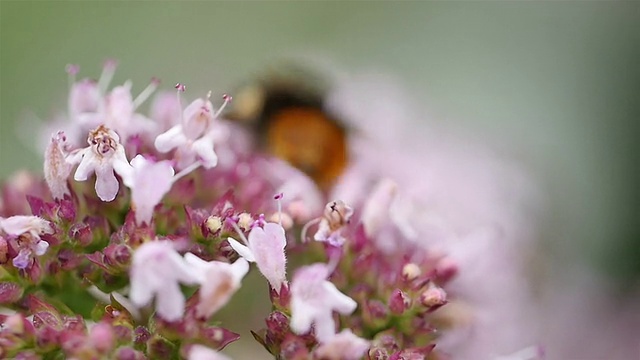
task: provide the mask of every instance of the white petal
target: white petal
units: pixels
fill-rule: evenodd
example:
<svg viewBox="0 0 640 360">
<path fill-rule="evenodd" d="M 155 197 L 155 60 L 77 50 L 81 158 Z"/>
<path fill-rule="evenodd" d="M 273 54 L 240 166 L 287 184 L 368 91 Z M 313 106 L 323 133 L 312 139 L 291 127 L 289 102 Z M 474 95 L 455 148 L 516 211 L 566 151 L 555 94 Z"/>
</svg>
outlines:
<svg viewBox="0 0 640 360">
<path fill-rule="evenodd" d="M 141 169 L 148 161 L 143 155 L 139 154 L 138 154 L 130 161 L 130 165 L 135 169 Z"/>
<path fill-rule="evenodd" d="M 183 133 L 181 125 L 176 125 L 164 133 L 159 135 L 155 140 L 155 146 L 158 151 L 162 153 L 168 152 L 175 148 L 185 144 L 187 140 Z"/>
<path fill-rule="evenodd" d="M 307 333 L 311 329 L 311 325 L 317 313 L 317 309 L 303 301 L 292 296 L 291 303 L 291 317 L 290 326 L 294 333 L 299 334 L 303 334 Z"/>
<path fill-rule="evenodd" d="M 195 255 L 191 253 L 187 253 L 184 255 L 184 259 L 186 262 L 188 264 L 198 271 L 205 272 L 209 267 L 209 263 L 206 261 Z"/>
<path fill-rule="evenodd" d="M 188 357 L 188 360 L 230 360 L 232 359 L 209 348 L 198 344 L 196 344 L 191 347 Z"/>
<path fill-rule="evenodd" d="M 143 267 L 145 265 L 136 264 L 134 263 L 131 268 L 130 277 L 130 289 L 129 298 L 138 307 L 146 306 L 151 300 L 155 292 L 155 287 L 153 286 L 153 282 L 148 281 L 147 273 Z"/>
<path fill-rule="evenodd" d="M 184 296 L 178 284 L 179 283 L 168 281 L 158 292 L 158 296 L 156 296 L 156 311 L 159 316 L 168 321 L 174 321 L 179 320 L 182 316 L 184 311 L 185 301 Z"/>
<path fill-rule="evenodd" d="M 159 204 L 172 187 L 174 171 L 168 161 L 161 161 L 156 163 L 149 162 L 133 172 L 132 183 L 130 187 L 132 188 L 132 201 L 135 207 L 136 221 L 139 225 L 143 222 L 150 223 L 155 206 Z"/>
<path fill-rule="evenodd" d="M 79 181 L 85 181 L 91 174 L 100 163 L 96 156 L 89 148 L 88 151 L 82 151 L 82 158 L 78 167 L 74 175 L 74 180 Z"/>
<path fill-rule="evenodd" d="M 123 182 L 126 186 L 130 186 L 127 184 L 131 184 L 133 175 L 133 168 L 127 160 L 123 146 L 118 144 L 115 152 L 112 156 L 110 160 L 114 171 L 123 178 Z"/>
<path fill-rule="evenodd" d="M 49 222 L 39 217 L 35 216 L 17 215 L 4 219 L 0 218 L 0 229 L 3 229 L 8 235 L 18 236 L 28 232 L 32 234 L 35 237 L 39 238 L 39 233 L 52 233 L 53 230 Z"/>
<path fill-rule="evenodd" d="M 352 299 L 338 290 L 332 282 L 326 281 L 322 285 L 324 291 L 326 295 L 327 306 L 330 306 L 333 310 L 337 311 L 342 314 L 347 315 L 352 313 L 357 307 L 357 303 Z"/>
<path fill-rule="evenodd" d="M 252 251 L 246 246 L 240 243 L 234 239 L 230 237 L 228 237 L 228 241 L 231 247 L 241 256 L 247 261 L 251 262 L 255 262 L 255 257 Z"/>
<path fill-rule="evenodd" d="M 330 340 L 335 334 L 335 322 L 331 313 L 324 316 L 316 316 L 314 324 L 315 331 L 315 335 L 318 341 L 322 343 Z"/>
<path fill-rule="evenodd" d="M 240 258 L 237 260 L 231 266 L 231 270 L 235 281 L 239 283 L 246 274 L 248 273 L 249 269 L 249 264 L 245 258 Z"/>
<path fill-rule="evenodd" d="M 212 168 L 216 166 L 218 161 L 218 158 L 214 150 L 214 146 L 213 139 L 208 136 L 205 136 L 195 141 L 192 146 L 193 151 L 196 153 L 201 160 L 204 168 Z"/>
<path fill-rule="evenodd" d="M 49 246 L 49 243 L 45 241 L 41 240 L 35 245 L 34 249 L 34 253 L 38 256 L 44 255 Z"/>
<path fill-rule="evenodd" d="M 114 174 L 113 169 L 110 165 L 106 164 L 95 168 L 96 174 L 96 178 L 95 189 L 98 196 L 102 201 L 108 202 L 114 200 L 118 192 L 119 186 L 117 179 Z"/>
</svg>

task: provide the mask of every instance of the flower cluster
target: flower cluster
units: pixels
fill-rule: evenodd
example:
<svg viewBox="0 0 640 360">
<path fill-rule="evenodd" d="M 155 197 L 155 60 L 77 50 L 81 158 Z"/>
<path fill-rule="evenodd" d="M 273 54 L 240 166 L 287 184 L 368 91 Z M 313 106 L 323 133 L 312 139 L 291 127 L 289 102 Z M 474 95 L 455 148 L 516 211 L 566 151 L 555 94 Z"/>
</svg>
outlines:
<svg viewBox="0 0 640 360">
<path fill-rule="evenodd" d="M 217 324 L 214 317 L 238 291 L 253 262 L 269 286 L 255 291 L 272 301 L 272 312 L 266 315 L 265 328 L 252 332 L 253 337 L 277 359 L 418 359 L 447 357 L 436 345 L 441 333 L 455 323 L 449 315 L 438 310 L 449 302 L 451 296 L 445 289 L 458 272 L 457 263 L 440 251 L 426 251 L 418 242 L 407 200 L 399 196 L 394 180 L 350 170 L 328 191 L 320 188 L 305 174 L 282 161 L 263 154 L 245 140 L 246 130 L 220 117 L 231 97 L 225 94 L 218 110 L 210 101 L 211 92 L 183 108 L 181 96 L 187 87 L 177 83 L 177 96 L 159 94 L 148 117 L 136 111 L 160 85 L 156 79 L 134 99 L 129 82 L 108 90 L 116 64 L 109 60 L 99 80 L 75 80 L 79 67 L 67 67 L 71 82 L 66 123 L 55 131 L 45 152 L 43 180 L 29 176 L 28 186 L 3 192 L 0 225 L 0 304 L 11 312 L 0 317 L 0 356 L 9 358 L 138 359 L 152 358 L 227 359 L 219 351 L 241 336 Z"/>
</svg>

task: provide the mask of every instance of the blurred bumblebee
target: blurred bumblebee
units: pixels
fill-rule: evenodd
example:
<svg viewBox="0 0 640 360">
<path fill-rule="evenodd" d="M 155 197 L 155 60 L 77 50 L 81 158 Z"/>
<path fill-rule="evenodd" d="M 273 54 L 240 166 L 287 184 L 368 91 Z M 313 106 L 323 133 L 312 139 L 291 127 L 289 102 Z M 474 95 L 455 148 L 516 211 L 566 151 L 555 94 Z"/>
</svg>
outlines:
<svg viewBox="0 0 640 360">
<path fill-rule="evenodd" d="M 319 76 L 300 66 L 281 66 L 276 70 L 267 71 L 265 75 L 248 84 L 235 93 L 229 118 L 245 124 L 250 127 L 261 150 L 284 160 L 305 173 L 317 183 L 319 187 L 326 190 L 344 170 L 349 159 L 347 140 L 348 129 L 339 119 L 326 111 L 324 104 L 324 99 L 330 85 Z"/>
</svg>

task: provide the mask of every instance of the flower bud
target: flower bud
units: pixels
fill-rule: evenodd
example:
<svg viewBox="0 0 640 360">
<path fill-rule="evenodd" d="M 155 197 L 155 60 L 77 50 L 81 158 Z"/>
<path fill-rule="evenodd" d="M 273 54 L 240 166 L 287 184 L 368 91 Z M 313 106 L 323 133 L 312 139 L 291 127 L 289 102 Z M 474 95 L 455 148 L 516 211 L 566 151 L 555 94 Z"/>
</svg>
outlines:
<svg viewBox="0 0 640 360">
<path fill-rule="evenodd" d="M 145 350 L 147 341 L 151 338 L 151 334 L 147 328 L 142 326 L 139 326 L 135 328 L 134 333 L 134 346 L 139 350 L 143 351 Z"/>
<path fill-rule="evenodd" d="M 68 234 L 69 237 L 77 241 L 80 245 L 85 246 L 89 245 L 93 240 L 93 236 L 91 228 L 88 224 L 82 223 L 76 223 L 69 229 Z"/>
<path fill-rule="evenodd" d="M 214 234 L 218 232 L 222 229 L 222 225 L 223 225 L 221 218 L 218 216 L 209 216 L 205 222 L 205 225 L 208 230 L 213 234 Z"/>
<path fill-rule="evenodd" d="M 282 341 L 286 335 L 289 331 L 289 320 L 287 316 L 283 313 L 279 311 L 273 311 L 266 320 L 266 323 L 268 331 L 268 335 L 274 339 L 278 342 Z"/>
<path fill-rule="evenodd" d="M 300 337 L 289 335 L 284 340 L 281 345 L 280 350 L 280 357 L 284 359 L 293 359 L 297 360 L 308 359 L 310 355 L 305 343 Z"/>
<path fill-rule="evenodd" d="M 399 315 L 405 312 L 411 305 L 411 300 L 407 294 L 399 289 L 395 289 L 392 293 L 389 300 L 388 304 L 390 309 L 392 313 Z"/>
<path fill-rule="evenodd" d="M 405 280 L 410 281 L 414 280 L 422 274 L 422 272 L 419 266 L 414 263 L 408 263 L 406 264 L 405 264 L 402 270 L 402 275 Z"/>
<path fill-rule="evenodd" d="M 22 296 L 23 290 L 18 284 L 11 282 L 0 282 L 0 304 L 11 304 L 19 301 Z"/>
<path fill-rule="evenodd" d="M 254 221 L 253 217 L 248 213 L 244 212 L 240 214 L 239 213 L 237 223 L 238 225 L 241 229 L 246 231 L 250 229 Z"/>
<path fill-rule="evenodd" d="M 94 325 L 91 329 L 89 333 L 89 338 L 95 349 L 102 353 L 108 353 L 112 348 L 114 344 L 114 334 L 112 329 L 110 325 L 106 323 L 102 322 Z"/>
<path fill-rule="evenodd" d="M 122 347 L 117 350 L 115 358 L 117 360 L 139 360 L 146 359 L 146 357 L 140 352 L 133 349 L 129 347 Z"/>
<path fill-rule="evenodd" d="M 423 305 L 429 308 L 444 305 L 447 301 L 447 295 L 445 291 L 440 287 L 431 283 L 427 289 L 420 295 L 420 300 Z"/>
<path fill-rule="evenodd" d="M 289 230 L 293 225 L 293 220 L 288 214 L 281 212 L 277 213 L 275 213 L 269 218 L 269 222 L 280 223 L 285 230 Z"/>
</svg>

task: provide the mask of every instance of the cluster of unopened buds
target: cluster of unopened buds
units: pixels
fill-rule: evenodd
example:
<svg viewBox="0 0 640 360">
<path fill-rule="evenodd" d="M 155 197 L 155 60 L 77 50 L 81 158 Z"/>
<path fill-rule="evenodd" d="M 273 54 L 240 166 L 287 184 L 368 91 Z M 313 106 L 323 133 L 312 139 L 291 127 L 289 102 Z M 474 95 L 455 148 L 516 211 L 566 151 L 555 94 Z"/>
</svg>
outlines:
<svg viewBox="0 0 640 360">
<path fill-rule="evenodd" d="M 380 180 L 358 207 L 331 199 L 295 168 L 243 145 L 243 129 L 219 117 L 232 97 L 225 95 L 221 107 L 214 108 L 209 96 L 195 100 L 183 109 L 180 97 L 186 86 L 176 85 L 178 96 L 163 94 L 155 99 L 148 118 L 136 110 L 160 85 L 156 79 L 136 98 L 132 98 L 130 82 L 107 91 L 116 63 L 108 62 L 99 81 L 74 79 L 79 68 L 69 66 L 71 85 L 65 126 L 53 135 L 44 155 L 44 181 L 32 178 L 27 185 L 4 184 L 0 216 L 0 304 L 1 308 L 0 357 L 16 359 L 64 358 L 71 359 L 226 359 L 219 351 L 241 336 L 216 322 L 216 313 L 230 302 L 253 263 L 269 284 L 253 291 L 270 299 L 272 306 L 264 328 L 249 333 L 277 359 L 402 359 L 447 358 L 436 346 L 438 337 L 451 323 L 437 310 L 448 302 L 445 286 L 457 273 L 457 265 L 444 255 L 418 251 L 408 243 L 393 252 L 380 251 L 380 243 L 398 241 L 392 236 L 407 230 L 391 209 L 397 189 L 391 180 Z M 79 138 L 86 138 L 86 148 L 78 145 Z"/>
</svg>

